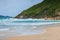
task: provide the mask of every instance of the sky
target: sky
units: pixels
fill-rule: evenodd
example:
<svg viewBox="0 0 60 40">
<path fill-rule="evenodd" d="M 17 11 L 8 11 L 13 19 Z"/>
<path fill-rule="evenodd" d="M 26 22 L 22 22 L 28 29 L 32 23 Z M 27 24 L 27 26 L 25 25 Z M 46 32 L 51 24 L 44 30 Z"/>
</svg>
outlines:
<svg viewBox="0 0 60 40">
<path fill-rule="evenodd" d="M 15 17 L 16 16 L 24 10 L 25 10 L 38 3 L 42 2 L 44 0 L 0 0 L 0 15 L 9 16 Z"/>
</svg>

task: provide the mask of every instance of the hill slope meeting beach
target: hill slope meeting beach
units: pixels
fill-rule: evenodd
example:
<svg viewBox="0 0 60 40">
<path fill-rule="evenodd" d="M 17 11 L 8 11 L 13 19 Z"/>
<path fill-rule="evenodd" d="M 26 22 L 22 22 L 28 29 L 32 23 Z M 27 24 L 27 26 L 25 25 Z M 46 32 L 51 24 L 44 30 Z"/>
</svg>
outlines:
<svg viewBox="0 0 60 40">
<path fill-rule="evenodd" d="M 16 16 L 15 18 L 20 18 L 22 15 L 24 19 L 25 18 L 41 18 L 50 19 L 54 19 L 59 20 L 60 18 L 60 0 L 46 0 L 42 1 L 42 2 L 35 5 L 25 10 L 21 13 Z M 38 1 L 39 0 L 37 0 L 37 1 Z"/>
<path fill-rule="evenodd" d="M 60 40 L 60 0 L 0 0 L 0 40 Z M 3 15 L 5 16 L 2 16 Z"/>
</svg>

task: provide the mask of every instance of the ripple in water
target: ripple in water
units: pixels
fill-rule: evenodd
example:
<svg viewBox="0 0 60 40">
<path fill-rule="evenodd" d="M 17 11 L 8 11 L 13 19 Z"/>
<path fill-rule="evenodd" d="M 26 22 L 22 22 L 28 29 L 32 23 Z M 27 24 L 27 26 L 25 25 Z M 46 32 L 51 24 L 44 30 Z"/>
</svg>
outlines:
<svg viewBox="0 0 60 40">
<path fill-rule="evenodd" d="M 60 20 L 48 20 L 40 19 L 42 20 L 38 19 L 15 19 L 9 18 L 11 19 L 6 19 L 0 20 L 0 37 L 3 37 L 1 36 L 5 37 L 9 36 L 8 37 L 17 35 L 22 36 L 20 35 L 25 35 L 38 34 L 46 32 L 46 30 L 44 30 L 44 28 L 39 25 L 45 25 L 57 23 L 60 23 Z"/>
</svg>

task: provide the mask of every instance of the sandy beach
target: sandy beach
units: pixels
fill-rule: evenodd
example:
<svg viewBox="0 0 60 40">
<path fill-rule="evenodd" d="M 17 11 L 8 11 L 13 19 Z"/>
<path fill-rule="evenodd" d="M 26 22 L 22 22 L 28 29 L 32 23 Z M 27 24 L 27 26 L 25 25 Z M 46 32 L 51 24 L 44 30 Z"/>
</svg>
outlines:
<svg viewBox="0 0 60 40">
<path fill-rule="evenodd" d="M 46 32 L 41 34 L 32 35 L 22 36 L 16 36 L 9 38 L 4 39 L 7 40 L 60 40 L 60 25 L 59 24 L 55 24 L 53 28 L 52 26 L 54 25 L 49 25 L 52 27 L 47 27 L 45 28 Z"/>
</svg>

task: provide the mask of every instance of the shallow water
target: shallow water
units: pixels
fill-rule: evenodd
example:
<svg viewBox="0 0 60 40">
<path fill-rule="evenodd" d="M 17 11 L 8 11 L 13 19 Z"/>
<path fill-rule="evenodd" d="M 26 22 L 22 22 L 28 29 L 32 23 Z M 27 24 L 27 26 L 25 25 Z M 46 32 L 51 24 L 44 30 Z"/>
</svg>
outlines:
<svg viewBox="0 0 60 40">
<path fill-rule="evenodd" d="M 57 23 L 60 23 L 60 20 L 50 20 L 38 19 L 18 19 L 9 18 L 5 19 L 0 19 L 0 39 L 4 39 L 6 37 L 16 36 L 19 35 L 20 36 L 25 35 L 38 34 L 46 32 L 46 30 L 44 30 L 44 28 L 45 26 L 42 27 L 41 25 L 45 25 Z"/>
</svg>

